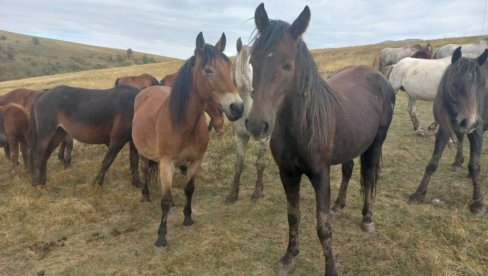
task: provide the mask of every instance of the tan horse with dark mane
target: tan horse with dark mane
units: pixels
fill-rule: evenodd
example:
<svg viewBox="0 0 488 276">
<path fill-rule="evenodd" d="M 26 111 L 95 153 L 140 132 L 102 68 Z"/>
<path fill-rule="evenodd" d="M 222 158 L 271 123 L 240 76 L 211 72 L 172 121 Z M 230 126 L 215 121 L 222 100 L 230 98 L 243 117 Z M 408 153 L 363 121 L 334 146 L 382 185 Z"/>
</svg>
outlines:
<svg viewBox="0 0 488 276">
<path fill-rule="evenodd" d="M 223 52 L 225 45 L 225 34 L 214 47 L 205 43 L 202 33 L 197 36 L 195 54 L 179 69 L 173 87 L 159 86 L 147 88 L 140 92 L 136 98 L 132 132 L 133 141 L 141 157 L 141 167 L 144 174 L 143 185 L 147 191 L 147 182 L 149 178 L 149 166 L 159 162 L 159 177 L 162 190 L 161 206 L 162 216 L 158 232 L 158 237 L 154 244 L 157 249 L 162 249 L 166 246 L 167 220 L 172 201 L 172 194 L 171 189 L 174 173 L 178 169 L 185 175 L 187 183 L 185 188 L 186 202 L 183 212 L 184 216 L 183 226 L 193 225 L 191 203 L 195 183 L 195 179 L 201 165 L 209 140 L 209 136 L 204 113 L 205 103 L 211 99 L 218 103 L 231 121 L 239 119 L 243 112 L 243 104 L 242 100 L 237 92 L 231 76 L 231 62 Z"/>
<path fill-rule="evenodd" d="M 209 132 L 213 127 L 217 133 L 223 133 L 224 121 L 223 112 L 219 106 L 214 100 L 210 99 L 210 100 L 206 102 L 205 111 L 210 117 L 210 121 L 208 126 Z M 176 79 L 177 72 L 175 73 L 166 75 L 160 82 L 161 85 L 167 86 L 171 87 Z"/>
<path fill-rule="evenodd" d="M 7 147 L 8 149 L 8 155 L 11 159 L 14 175 L 18 175 L 18 173 L 19 145 L 24 163 L 24 167 L 28 168 L 28 155 L 27 150 L 29 117 L 27 113 L 23 107 L 14 103 L 10 103 L 0 107 L 0 146 L 4 146 L 7 154 Z"/>
<path fill-rule="evenodd" d="M 159 83 L 157 79 L 151 75 L 145 73 L 138 76 L 125 76 L 117 78 L 115 82 L 115 86 L 122 84 L 130 85 L 137 88 L 141 90 L 150 86 L 158 85 Z"/>
</svg>

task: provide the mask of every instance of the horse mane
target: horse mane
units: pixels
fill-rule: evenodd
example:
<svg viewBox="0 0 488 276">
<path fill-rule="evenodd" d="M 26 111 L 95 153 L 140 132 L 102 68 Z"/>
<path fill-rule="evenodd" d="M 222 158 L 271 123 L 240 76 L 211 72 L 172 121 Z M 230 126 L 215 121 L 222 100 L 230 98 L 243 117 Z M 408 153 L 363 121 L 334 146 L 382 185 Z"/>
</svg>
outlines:
<svg viewBox="0 0 488 276">
<path fill-rule="evenodd" d="M 186 113 L 186 108 L 193 83 L 192 69 L 195 63 L 197 53 L 195 50 L 195 55 L 189 58 L 179 70 L 177 73 L 175 80 L 171 89 L 170 97 L 169 101 L 170 117 L 173 127 L 177 126 L 184 118 Z M 203 52 L 200 56 L 201 60 L 201 67 L 203 68 L 206 64 L 211 63 L 218 57 L 230 62 L 230 60 L 219 50 L 213 46 L 206 44 Z"/>
<path fill-rule="evenodd" d="M 289 100 L 293 111 L 293 115 L 299 129 L 304 131 L 305 136 L 310 137 L 308 146 L 311 147 L 313 144 L 320 145 L 325 138 L 330 125 L 328 118 L 331 118 L 333 110 L 331 103 L 337 101 L 332 90 L 319 73 L 317 66 L 311 54 L 302 38 L 298 38 L 297 45 L 297 55 L 296 59 L 297 63 L 297 84 L 296 91 Z M 270 20 L 268 24 L 261 33 L 257 35 L 253 48 L 253 52 L 257 50 L 266 52 L 275 47 L 288 30 L 290 24 L 280 20 Z"/>
<path fill-rule="evenodd" d="M 249 59 L 250 54 L 249 47 L 244 45 L 243 45 L 241 50 L 237 56 L 236 55 L 235 64 L 236 64 L 234 68 L 240 73 L 244 72 L 247 68 L 247 64 L 244 62 Z"/>
<path fill-rule="evenodd" d="M 441 80 L 438 90 L 437 96 L 435 100 L 438 106 L 437 109 L 434 105 L 434 112 L 438 118 L 436 118 L 443 127 L 449 137 L 455 141 L 457 141 L 453 124 L 452 123 L 452 117 L 456 116 L 456 112 L 453 108 L 457 101 L 456 94 L 452 92 L 456 90 L 452 87 L 455 82 L 463 82 L 463 78 L 466 74 L 466 72 L 472 72 L 474 76 L 473 81 L 476 83 L 485 81 L 481 66 L 473 59 L 462 57 L 456 62 L 448 66 Z M 478 112 L 482 112 L 483 102 L 478 100 L 479 109 L 478 107 Z"/>
<path fill-rule="evenodd" d="M 144 76 L 147 77 L 151 80 L 151 84 L 154 85 L 158 85 L 159 83 L 159 81 L 153 76 L 149 74 L 145 73 L 144 73 L 140 76 Z"/>
</svg>

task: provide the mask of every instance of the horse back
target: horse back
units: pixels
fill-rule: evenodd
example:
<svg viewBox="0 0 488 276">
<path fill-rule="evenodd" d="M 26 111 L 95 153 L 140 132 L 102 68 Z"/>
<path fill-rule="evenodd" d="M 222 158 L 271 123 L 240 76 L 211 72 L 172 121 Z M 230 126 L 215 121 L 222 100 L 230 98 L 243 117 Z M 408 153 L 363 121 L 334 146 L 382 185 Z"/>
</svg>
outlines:
<svg viewBox="0 0 488 276">
<path fill-rule="evenodd" d="M 10 103 L 14 103 L 19 105 L 23 107 L 28 114 L 30 114 L 30 111 L 32 106 L 39 96 L 40 95 L 40 91 L 23 88 L 19 88 L 11 91 L 7 93 L 0 98 L 0 106 L 2 106 Z"/>
<path fill-rule="evenodd" d="M 338 72 L 328 79 L 328 83 L 331 88 L 336 100 L 334 107 L 335 121 L 335 130 L 334 145 L 344 145 L 340 147 L 334 147 L 333 154 L 333 163 L 336 164 L 350 160 L 366 150 L 372 143 L 380 129 L 388 129 L 390 123 L 392 118 L 395 101 L 395 93 L 392 87 L 383 75 L 379 72 L 367 66 L 349 66 Z"/>
</svg>

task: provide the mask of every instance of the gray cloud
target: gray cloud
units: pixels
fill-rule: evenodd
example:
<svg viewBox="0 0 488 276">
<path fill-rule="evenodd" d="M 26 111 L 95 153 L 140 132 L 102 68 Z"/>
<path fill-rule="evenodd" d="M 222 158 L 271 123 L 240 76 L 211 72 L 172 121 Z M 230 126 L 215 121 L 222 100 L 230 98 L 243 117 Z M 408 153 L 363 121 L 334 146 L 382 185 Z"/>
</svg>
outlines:
<svg viewBox="0 0 488 276">
<path fill-rule="evenodd" d="M 61 0 L 47 1 L 23 0 L 0 0 L 0 29 L 32 35 L 41 36 L 89 44 L 124 49 L 131 48 L 136 51 L 152 53 L 181 58 L 188 58 L 193 52 L 196 34 L 203 30 L 206 41 L 213 44 L 224 30 L 228 39 L 228 47 L 226 51 L 229 55 L 235 54 L 235 41 L 240 35 L 246 42 L 254 29 L 253 14 L 259 2 L 251 3 L 243 1 L 205 0 L 145 0 L 135 1 Z M 435 1 L 412 0 L 408 1 L 374 0 L 370 1 L 352 0 L 323 0 L 310 3 L 312 17 L 309 28 L 304 38 L 310 48 L 338 47 L 362 44 L 376 43 L 381 41 L 414 38 L 429 39 L 453 36 L 481 35 L 483 29 L 483 16 L 485 0 L 461 1 L 457 0 Z M 264 2 L 271 19 L 281 19 L 289 22 L 293 21 L 305 5 L 302 1 L 284 0 Z"/>
</svg>

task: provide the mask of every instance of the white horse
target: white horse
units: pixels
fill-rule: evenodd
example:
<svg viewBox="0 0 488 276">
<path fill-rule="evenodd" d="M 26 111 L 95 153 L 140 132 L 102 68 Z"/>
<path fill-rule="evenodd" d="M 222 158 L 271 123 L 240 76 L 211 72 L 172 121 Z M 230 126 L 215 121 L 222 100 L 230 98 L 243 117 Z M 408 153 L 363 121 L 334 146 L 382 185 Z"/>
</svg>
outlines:
<svg viewBox="0 0 488 276">
<path fill-rule="evenodd" d="M 407 93 L 409 99 L 408 106 L 408 111 L 415 131 L 419 133 L 421 132 L 421 127 L 415 113 L 417 100 L 428 101 L 433 101 L 437 93 L 438 87 L 444 72 L 451 61 L 450 57 L 440 59 L 427 59 L 405 58 L 396 64 L 391 71 L 388 78 L 393 87 L 397 92 L 401 90 Z M 437 124 L 434 121 L 428 129 L 435 129 Z"/>
<path fill-rule="evenodd" d="M 242 118 L 233 122 L 234 132 L 234 137 L 237 153 L 237 157 L 235 165 L 235 171 L 232 186 L 230 191 L 226 198 L 226 203 L 234 203 L 238 197 L 240 178 L 243 168 L 246 150 L 246 146 L 250 137 L 245 125 L 245 121 L 252 106 L 252 101 L 251 94 L 253 90 L 252 82 L 253 70 L 250 60 L 251 50 L 249 46 L 242 44 L 241 38 L 239 38 L 236 45 L 238 53 L 233 64 L 232 74 L 237 88 L 244 103 L 244 112 Z M 265 166 L 264 158 L 268 148 L 269 148 L 269 140 L 259 141 L 259 147 L 256 161 L 257 177 L 255 189 L 252 195 L 252 199 L 260 199 L 263 195 L 263 174 Z"/>
<path fill-rule="evenodd" d="M 432 57 L 434 59 L 438 59 L 447 57 L 452 55 L 455 50 L 460 46 L 462 47 L 462 55 L 466 57 L 474 58 L 480 56 L 486 48 L 488 48 L 488 40 L 481 40 L 474 43 L 460 45 L 454 44 L 448 44 L 440 47 L 435 50 Z"/>
</svg>

